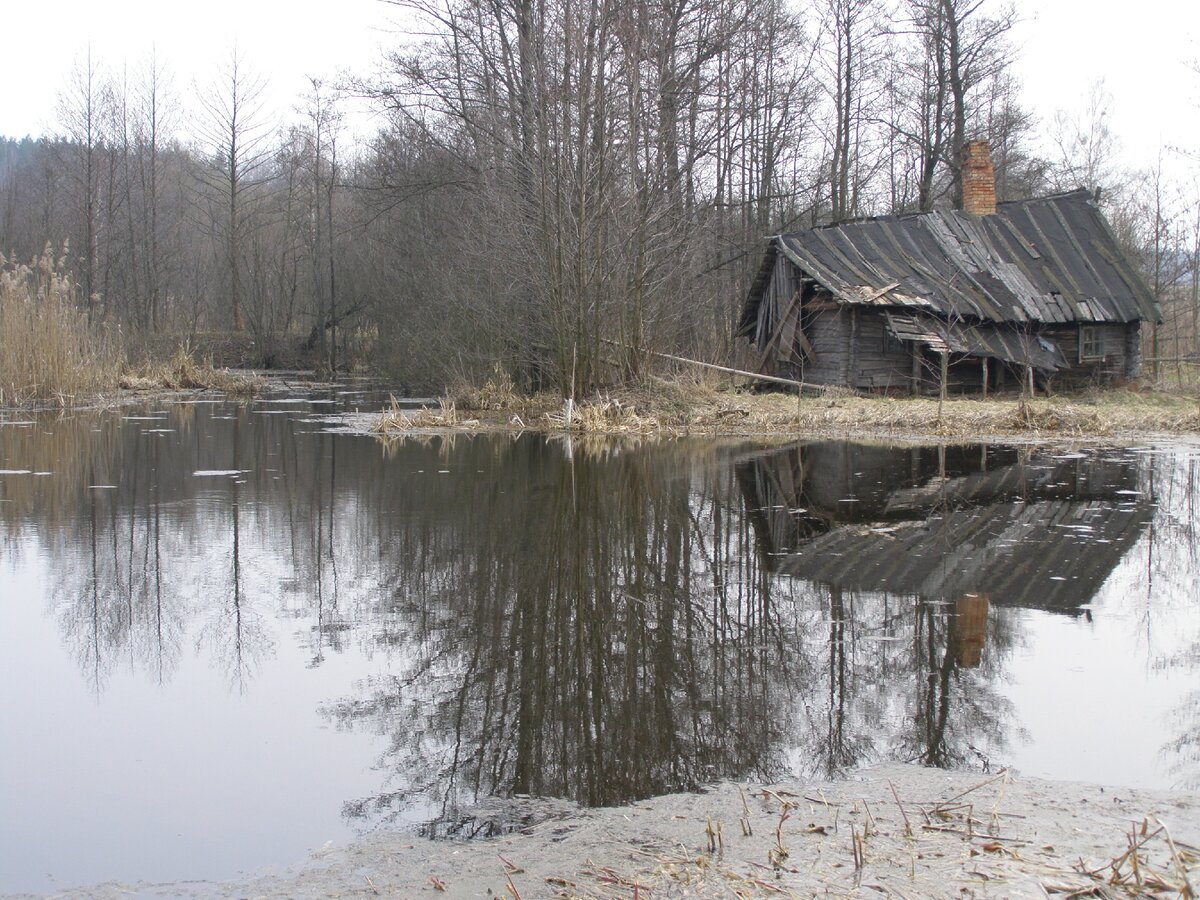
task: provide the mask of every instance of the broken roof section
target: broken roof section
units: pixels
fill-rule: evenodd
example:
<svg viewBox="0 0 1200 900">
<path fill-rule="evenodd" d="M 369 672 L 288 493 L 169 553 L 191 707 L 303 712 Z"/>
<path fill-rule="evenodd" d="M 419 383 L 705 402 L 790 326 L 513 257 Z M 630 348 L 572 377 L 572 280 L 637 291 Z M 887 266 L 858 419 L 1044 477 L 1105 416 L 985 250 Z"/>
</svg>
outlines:
<svg viewBox="0 0 1200 900">
<path fill-rule="evenodd" d="M 989 358 L 1031 367 L 1051 373 L 1067 367 L 1068 363 L 1060 348 L 1051 341 L 1007 327 L 988 323 L 971 324 L 961 321 L 943 321 L 929 315 L 914 315 L 888 310 L 885 314 L 888 331 L 898 340 L 918 343 L 936 353 L 947 352 L 979 358 Z"/>
<path fill-rule="evenodd" d="M 1045 198 L 999 204 L 996 214 L 980 217 L 953 209 L 841 223 L 775 237 L 743 311 L 741 334 L 752 325 L 777 252 L 782 254 L 844 304 L 921 310 L 945 318 L 997 323 L 1129 322 L 1159 318 L 1153 294 L 1124 256 L 1104 218 L 1085 190 Z"/>
</svg>

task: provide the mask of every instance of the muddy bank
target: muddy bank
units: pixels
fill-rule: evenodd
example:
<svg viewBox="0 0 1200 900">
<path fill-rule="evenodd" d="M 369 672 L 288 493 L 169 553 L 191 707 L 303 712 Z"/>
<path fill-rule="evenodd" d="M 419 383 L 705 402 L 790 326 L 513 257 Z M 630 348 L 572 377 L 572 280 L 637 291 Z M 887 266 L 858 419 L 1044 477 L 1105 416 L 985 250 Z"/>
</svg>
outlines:
<svg viewBox="0 0 1200 900">
<path fill-rule="evenodd" d="M 378 833 L 343 848 L 324 849 L 296 869 L 232 884 L 102 885 L 65 896 L 125 896 L 316 897 L 347 896 L 438 897 L 807 897 L 816 895 L 905 897 L 1194 896 L 1200 880 L 1200 797 L 1193 793 L 1141 791 L 1012 776 L 950 773 L 907 764 L 870 768 L 840 782 L 798 781 L 774 785 L 722 784 L 705 793 L 667 796 L 609 809 L 580 809 L 558 801 L 492 801 L 477 810 L 481 822 L 512 822 L 517 831 L 491 839 L 432 841 L 406 832 Z"/>
</svg>

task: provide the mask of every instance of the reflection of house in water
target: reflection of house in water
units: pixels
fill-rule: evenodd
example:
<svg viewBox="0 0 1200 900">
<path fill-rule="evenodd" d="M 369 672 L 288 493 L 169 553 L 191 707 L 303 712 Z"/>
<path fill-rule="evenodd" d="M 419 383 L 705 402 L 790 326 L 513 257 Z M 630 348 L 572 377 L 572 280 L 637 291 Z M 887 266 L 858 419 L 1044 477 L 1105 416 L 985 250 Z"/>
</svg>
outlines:
<svg viewBox="0 0 1200 900">
<path fill-rule="evenodd" d="M 846 590 L 886 592 L 954 602 L 966 630 L 988 603 L 1074 613 L 1087 604 L 1142 533 L 1150 520 L 1150 502 L 1139 493 L 1135 459 L 1113 455 L 1035 452 L 1020 448 L 956 447 L 887 447 L 826 443 L 799 444 L 740 463 L 738 477 L 768 566 L 775 572 Z M 963 665 L 970 665 L 973 654 L 967 647 Z"/>
</svg>

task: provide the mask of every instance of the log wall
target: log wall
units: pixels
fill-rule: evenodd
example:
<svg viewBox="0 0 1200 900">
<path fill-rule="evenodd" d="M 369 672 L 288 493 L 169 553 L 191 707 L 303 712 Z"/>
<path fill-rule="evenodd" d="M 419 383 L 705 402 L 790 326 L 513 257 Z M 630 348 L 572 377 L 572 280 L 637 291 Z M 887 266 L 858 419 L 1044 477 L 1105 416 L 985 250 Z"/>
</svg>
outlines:
<svg viewBox="0 0 1200 900">
<path fill-rule="evenodd" d="M 822 308 L 811 312 L 805 316 L 804 331 L 813 350 L 813 358 L 804 360 L 801 369 L 801 379 L 809 383 L 832 385 L 846 385 L 845 373 L 849 362 L 850 338 L 850 310 L 843 306 Z"/>
<path fill-rule="evenodd" d="M 1093 384 L 1105 384 L 1137 377 L 1140 367 L 1139 322 L 1124 324 L 1084 325 L 1074 324 L 1056 325 L 1042 329 L 1039 334 L 1054 341 L 1061 349 L 1069 366 L 1055 375 L 1052 383 L 1057 389 L 1081 387 Z M 1080 360 L 1081 332 L 1083 328 L 1095 328 L 1102 344 L 1102 356 L 1096 359 Z"/>
</svg>

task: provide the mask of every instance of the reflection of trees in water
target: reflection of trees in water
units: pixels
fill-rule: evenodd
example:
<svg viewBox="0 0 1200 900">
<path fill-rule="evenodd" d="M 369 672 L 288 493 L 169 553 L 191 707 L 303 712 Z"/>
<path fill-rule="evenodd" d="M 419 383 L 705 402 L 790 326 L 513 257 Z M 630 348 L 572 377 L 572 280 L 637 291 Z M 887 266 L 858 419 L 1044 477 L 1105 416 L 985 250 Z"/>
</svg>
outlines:
<svg viewBox="0 0 1200 900">
<path fill-rule="evenodd" d="M 126 661 L 132 669 L 139 666 L 159 684 L 168 680 L 178 664 L 186 617 L 178 598 L 164 583 L 164 535 L 157 487 L 150 482 L 144 492 L 133 489 L 125 504 L 115 490 L 86 488 L 83 495 L 86 506 L 83 522 L 76 520 L 74 530 L 84 532 L 58 551 L 65 562 L 71 550 L 84 556 L 74 565 L 59 565 L 52 595 L 66 642 L 73 647 L 83 673 L 98 693 L 110 672 Z"/>
<path fill-rule="evenodd" d="M 494 446 L 495 458 L 478 460 L 489 478 L 410 482 L 411 502 L 391 556 L 398 563 L 387 584 L 393 626 L 383 639 L 405 647 L 406 670 L 364 685 L 363 694 L 332 704 L 328 711 L 342 726 L 364 725 L 390 737 L 385 762 L 402 782 L 396 790 L 351 806 L 352 815 L 387 816 L 418 796 L 442 804 L 442 815 L 452 817 L 459 802 L 495 792 L 546 794 L 598 805 L 692 786 L 731 770 L 765 776 L 780 769 L 777 747 L 788 716 L 786 637 L 769 592 L 758 590 L 761 574 L 755 555 L 746 553 L 746 522 L 727 516 L 732 487 L 728 476 L 691 479 L 671 463 L 640 452 L 604 460 L 578 455 L 569 461 L 557 447 L 525 439 Z M 447 506 L 466 514 L 445 517 Z"/>
<path fill-rule="evenodd" d="M 1182 672 L 1192 677 L 1200 668 L 1200 461 L 1194 453 L 1181 460 L 1160 454 L 1150 457 L 1141 489 L 1152 495 L 1160 511 L 1144 548 L 1144 580 L 1136 625 L 1150 665 L 1155 670 Z M 1179 788 L 1200 789 L 1200 689 L 1188 692 L 1172 709 L 1168 726 L 1173 736 L 1160 750 Z"/>
<path fill-rule="evenodd" d="M 72 486 L 46 481 L 51 521 L 38 533 L 57 569 L 54 599 L 65 636 L 96 689 L 123 663 L 158 681 L 171 678 L 183 648 L 193 646 L 244 689 L 285 628 L 302 644 L 312 667 L 347 650 L 378 657 L 380 674 L 323 710 L 342 726 L 369 729 L 385 738 L 386 789 L 347 807 L 352 815 L 386 818 L 411 802 L 432 803 L 450 820 L 463 803 L 494 792 L 544 793 L 603 803 L 693 786 L 720 775 L 769 778 L 785 769 L 829 773 L 878 759 L 910 759 L 947 767 L 1002 758 L 1017 718 L 998 696 L 1010 649 L 1025 639 L 1014 615 L 984 615 L 986 639 L 965 627 L 960 595 L 929 597 L 789 571 L 798 540 L 827 541 L 833 523 L 851 537 L 870 528 L 846 516 L 847 492 L 893 526 L 943 484 L 969 493 L 983 514 L 990 510 L 977 493 L 995 480 L 1028 518 L 1038 512 L 1022 493 L 1040 478 L 1054 503 L 1087 487 L 1095 466 L 1065 478 L 1059 464 L 1009 479 L 1005 467 L 1029 462 L 1028 451 L 960 449 L 890 454 L 851 448 L 728 462 L 734 450 L 700 442 L 649 446 L 554 444 L 532 436 L 475 438 L 399 444 L 388 454 L 368 439 L 311 433 L 302 421 L 238 407 L 170 422 L 180 432 L 162 439 L 110 418 L 92 438 L 64 431 L 90 458 Z M 1152 482 L 1164 509 L 1136 548 L 1155 596 L 1196 596 L 1195 466 L 1160 456 L 1136 476 Z M 1157 642 L 1174 627 L 1146 604 L 1147 657 L 1195 667 L 1195 656 Z M 1175 756 L 1195 769 L 1196 704 L 1181 711 Z M 803 499 L 760 495 L 766 485 L 810 486 Z M 251 470 L 241 478 L 193 479 L 202 468 Z M 787 542 L 774 540 L 788 521 L 799 529 Z M 977 639 L 987 645 L 977 660 L 964 647 Z M 95 483 L 116 484 L 116 491 L 87 491 Z M 900 541 L 908 531 L 866 537 Z"/>
<path fill-rule="evenodd" d="M 911 743 L 904 742 L 905 732 L 900 731 L 903 758 L 938 767 L 953 768 L 977 762 L 988 768 L 991 755 L 1003 754 L 1009 743 L 1009 729 L 1016 716 L 1010 702 L 1001 697 L 995 688 L 1003 673 L 1003 663 L 1015 641 L 1013 618 L 990 620 L 983 642 L 988 649 L 981 662 L 972 667 L 963 665 L 964 623 L 970 614 L 960 602 L 955 610 L 922 601 L 915 604 L 914 653 L 913 675 L 924 676 L 923 683 L 914 680 Z"/>
<path fill-rule="evenodd" d="M 996 690 L 1015 636 L 1009 620 L 993 617 L 987 621 L 987 650 L 979 660 L 963 659 L 962 611 L 951 604 L 924 601 L 912 597 L 801 583 L 793 593 L 795 620 L 809 624 L 798 626 L 792 654 L 808 676 L 792 687 L 802 712 L 800 728 L 785 737 L 794 768 L 810 775 L 833 776 L 855 766 L 882 760 L 903 760 L 944 767 L 986 766 L 990 758 L 1003 753 L 1014 724 L 1015 710 Z"/>
<path fill-rule="evenodd" d="M 37 532 L 53 567 L 52 603 L 86 678 L 100 691 L 114 667 L 125 666 L 161 683 L 173 676 L 185 646 L 207 657 L 239 691 L 245 689 L 263 660 L 274 651 L 276 619 L 293 619 L 313 649 L 312 665 L 319 665 L 326 651 L 346 650 L 356 612 L 341 601 L 338 575 L 339 535 L 345 529 L 350 557 L 377 569 L 376 558 L 356 546 L 376 546 L 375 538 L 355 528 L 357 494 L 371 495 L 370 479 L 350 479 L 349 491 L 338 485 L 337 441 L 333 435 L 297 435 L 306 425 L 284 416 L 256 416 L 251 406 L 208 407 L 198 416 L 192 406 L 175 406 L 163 421 L 84 416 L 55 423 L 55 430 L 30 433 L 29 457 L 53 461 L 54 477 L 23 485 L 20 514 L 4 520 L 11 533 L 31 508 L 47 512 Z M 241 477 L 194 478 L 197 469 L 247 470 Z M 370 594 L 372 572 L 356 572 L 354 597 Z M 176 429 L 166 436 L 144 430 L 161 426 Z M 84 466 L 73 455 L 83 453 Z"/>
<path fill-rule="evenodd" d="M 732 467 L 699 464 L 711 449 L 693 456 L 659 447 L 598 459 L 527 440 L 476 444 L 452 458 L 455 466 L 485 469 L 485 479 L 410 479 L 403 487 L 405 515 L 391 521 L 382 555 L 393 562 L 373 635 L 400 665 L 325 710 L 340 726 L 369 728 L 390 741 L 381 763 L 391 774 L 390 790 L 348 805 L 348 815 L 387 819 L 419 801 L 435 805 L 439 820 L 452 822 L 463 804 L 493 793 L 547 794 L 600 805 L 689 787 L 723 776 L 770 778 L 789 768 L 830 773 L 879 758 L 904 758 L 951 766 L 977 761 L 973 746 L 1000 748 L 1012 713 L 992 688 L 1012 639 L 1003 621 L 990 621 L 990 652 L 978 668 L 964 668 L 954 608 L 873 592 L 832 588 L 771 574 Z"/>
<path fill-rule="evenodd" d="M 190 406 L 178 406 L 159 422 L 140 419 L 63 420 L 36 451 L 42 459 L 53 460 L 54 476 L 46 479 L 46 496 L 39 499 L 55 509 L 43 535 L 53 567 L 52 603 L 85 675 L 99 693 L 111 671 L 123 665 L 163 684 L 176 670 L 192 624 L 201 620 L 197 644 L 210 646 L 235 683 L 242 682 L 251 663 L 247 650 L 261 654 L 263 629 L 248 619 L 241 578 L 237 576 L 242 557 L 236 484 L 231 483 L 230 507 L 205 495 L 208 490 L 192 483 L 194 445 L 189 447 L 187 430 L 195 414 Z M 76 475 L 77 462 L 57 458 L 82 444 L 75 432 L 79 423 L 98 430 L 85 458 L 89 466 Z M 173 427 L 171 441 L 143 428 Z M 231 534 L 232 550 L 223 555 L 218 544 Z"/>
<path fill-rule="evenodd" d="M 905 448 L 817 443 L 757 454 L 738 465 L 738 477 L 761 552 L 785 583 L 808 585 L 808 606 L 828 610 L 825 620 L 800 629 L 803 657 L 827 661 L 817 677 L 825 692 L 807 691 L 804 703 L 810 732 L 797 766 L 826 776 L 877 758 L 899 759 L 946 767 L 989 764 L 990 757 L 1004 753 L 1016 713 L 996 688 L 1012 646 L 1022 638 L 1012 617 L 988 616 L 989 596 L 969 591 L 955 573 L 966 561 L 949 562 L 964 536 L 957 528 L 938 525 L 959 501 L 973 511 L 975 554 L 984 560 L 990 533 L 1006 534 L 1013 496 L 1027 489 L 1029 478 L 1018 468 L 1028 456 L 1005 448 Z"/>
<path fill-rule="evenodd" d="M 247 683 L 257 671 L 262 660 L 272 649 L 270 636 L 261 612 L 253 601 L 254 589 L 260 586 L 255 582 L 248 591 L 243 573 L 242 495 L 243 450 L 239 439 L 244 409 L 234 417 L 230 447 L 231 455 L 228 471 L 239 474 L 227 478 L 228 536 L 230 547 L 224 571 L 228 576 L 228 587 L 220 576 L 223 569 L 217 569 L 213 596 L 220 599 L 209 606 L 207 620 L 201 627 L 197 642 L 198 646 L 209 646 L 214 659 L 240 693 L 245 691 Z"/>
</svg>

